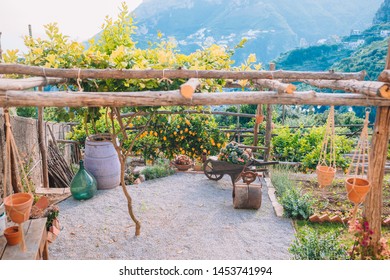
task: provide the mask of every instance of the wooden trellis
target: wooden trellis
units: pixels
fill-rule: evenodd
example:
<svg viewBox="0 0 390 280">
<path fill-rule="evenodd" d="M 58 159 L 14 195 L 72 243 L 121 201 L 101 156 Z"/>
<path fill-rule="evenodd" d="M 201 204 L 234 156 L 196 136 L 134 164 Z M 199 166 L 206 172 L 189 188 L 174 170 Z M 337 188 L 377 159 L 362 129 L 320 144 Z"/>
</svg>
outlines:
<svg viewBox="0 0 390 280">
<path fill-rule="evenodd" d="M 102 106 L 117 107 L 137 106 L 214 105 L 245 104 L 317 105 L 378 106 L 371 146 L 369 179 L 372 186 L 365 205 L 365 215 L 371 227 L 374 231 L 373 240 L 375 244 L 379 241 L 381 234 L 382 188 L 389 137 L 390 123 L 390 46 L 385 69 L 377 82 L 364 81 L 365 72 L 349 73 L 327 72 L 277 71 L 238 71 L 240 72 L 213 70 L 154 70 L 72 69 L 55 69 L 12 64 L 0 64 L 0 74 L 17 74 L 34 76 L 33 78 L 19 79 L 0 79 L 0 107 L 9 107 L 34 106 L 41 107 L 98 107 Z M 176 78 L 185 79 L 228 79 L 230 85 L 234 86 L 236 80 L 249 80 L 259 88 L 255 91 L 204 93 L 196 93 L 189 99 L 180 94 L 180 90 L 170 91 L 118 92 L 80 92 L 60 91 L 48 92 L 27 90 L 34 87 L 67 82 L 67 79 L 172 79 Z M 294 86 L 290 82 L 301 82 L 321 88 L 344 91 L 344 93 L 324 93 L 313 91 L 296 91 Z"/>
</svg>

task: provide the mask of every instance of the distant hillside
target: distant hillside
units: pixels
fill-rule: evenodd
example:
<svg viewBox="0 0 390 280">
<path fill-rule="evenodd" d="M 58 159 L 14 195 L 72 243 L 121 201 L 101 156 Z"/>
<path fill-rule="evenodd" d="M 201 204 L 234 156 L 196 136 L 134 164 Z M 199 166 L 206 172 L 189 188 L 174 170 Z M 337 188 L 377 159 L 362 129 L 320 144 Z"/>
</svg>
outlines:
<svg viewBox="0 0 390 280">
<path fill-rule="evenodd" d="M 373 24 L 377 24 L 386 23 L 390 22 L 390 0 L 385 0 L 375 15 L 373 22 Z"/>
<path fill-rule="evenodd" d="M 367 79 L 370 80 L 377 80 L 379 75 L 384 69 L 385 65 L 385 61 L 387 53 L 387 39 L 380 41 L 376 41 L 366 46 L 361 48 L 354 52 L 351 56 L 344 58 L 338 62 L 331 66 L 331 68 L 337 71 L 350 72 L 354 72 L 359 71 L 366 70 L 368 74 Z"/>
<path fill-rule="evenodd" d="M 235 58 L 240 61 L 250 53 L 255 53 L 261 61 L 267 62 L 276 57 L 281 53 L 306 43 L 311 44 L 335 34 L 340 35 L 347 35 L 351 29 L 364 29 L 369 26 L 376 11 L 383 0 L 315 0 L 210 0 L 145 0 L 134 12 L 138 28 L 136 39 L 141 46 L 147 46 L 148 41 L 155 41 L 159 30 L 167 37 L 174 37 L 181 51 L 185 53 L 191 52 L 201 47 L 214 43 L 231 47 L 235 45 L 244 37 L 248 39 L 244 49 L 238 51 Z"/>
<path fill-rule="evenodd" d="M 279 69 L 294 70 L 300 70 L 323 71 L 333 69 L 343 71 L 356 71 L 367 70 L 369 80 L 376 80 L 379 73 L 383 70 L 387 51 L 387 39 L 390 34 L 390 23 L 375 25 L 361 32 L 353 32 L 353 34 L 342 38 L 340 42 L 336 44 L 332 43 L 297 49 L 284 53 L 274 60 Z"/>
</svg>

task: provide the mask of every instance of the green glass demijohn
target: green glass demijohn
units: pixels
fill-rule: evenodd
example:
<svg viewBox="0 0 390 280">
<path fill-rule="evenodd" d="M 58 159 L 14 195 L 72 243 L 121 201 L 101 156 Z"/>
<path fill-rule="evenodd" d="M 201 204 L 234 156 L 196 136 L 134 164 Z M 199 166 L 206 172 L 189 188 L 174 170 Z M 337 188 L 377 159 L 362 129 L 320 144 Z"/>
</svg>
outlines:
<svg viewBox="0 0 390 280">
<path fill-rule="evenodd" d="M 80 160 L 80 166 L 79 170 L 72 180 L 71 182 L 70 189 L 73 197 L 78 200 L 85 200 L 90 198 L 93 197 L 97 190 L 97 182 L 93 175 L 87 171 L 84 167 L 84 165 L 83 160 Z"/>
</svg>

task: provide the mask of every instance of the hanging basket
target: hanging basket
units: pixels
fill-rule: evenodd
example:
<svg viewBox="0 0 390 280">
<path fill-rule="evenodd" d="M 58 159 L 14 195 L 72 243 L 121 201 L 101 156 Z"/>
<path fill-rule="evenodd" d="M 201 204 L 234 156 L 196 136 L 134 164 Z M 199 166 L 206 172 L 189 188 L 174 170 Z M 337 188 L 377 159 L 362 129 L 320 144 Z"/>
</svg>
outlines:
<svg viewBox="0 0 390 280">
<path fill-rule="evenodd" d="M 348 196 L 348 199 L 352 202 L 356 204 L 360 204 L 364 201 L 366 196 L 370 189 L 370 184 L 368 180 L 362 178 L 350 177 L 346 179 L 345 184 Z"/>
<path fill-rule="evenodd" d="M 336 170 L 336 169 L 330 166 L 321 165 L 317 165 L 316 170 L 317 178 L 319 185 L 320 188 L 323 187 L 331 185 L 335 176 Z"/>
<path fill-rule="evenodd" d="M 14 222 L 20 224 L 28 220 L 29 218 L 33 202 L 33 197 L 31 194 L 27 193 L 17 193 L 11 195 L 4 198 L 4 203 L 7 214 L 10 219 Z"/>
</svg>

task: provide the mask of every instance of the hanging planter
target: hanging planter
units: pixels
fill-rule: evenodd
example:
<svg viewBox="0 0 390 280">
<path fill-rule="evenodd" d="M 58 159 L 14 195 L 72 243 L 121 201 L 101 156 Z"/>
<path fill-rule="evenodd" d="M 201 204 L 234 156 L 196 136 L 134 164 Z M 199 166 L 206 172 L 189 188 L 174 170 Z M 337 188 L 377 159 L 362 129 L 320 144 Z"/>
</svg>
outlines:
<svg viewBox="0 0 390 280">
<path fill-rule="evenodd" d="M 7 214 L 10 219 L 14 222 L 20 224 L 28 220 L 29 218 L 33 202 L 33 197 L 31 194 L 27 193 L 17 193 L 11 195 L 4 198 L 4 203 Z"/>
<path fill-rule="evenodd" d="M 319 184 L 320 188 L 331 185 L 334 179 L 336 171 L 336 164 L 335 141 L 335 133 L 334 110 L 334 106 L 331 106 L 326 124 L 326 128 L 321 150 L 318 164 L 316 168 L 317 179 Z M 329 166 L 327 162 L 328 157 L 329 159 Z"/>
<path fill-rule="evenodd" d="M 332 167 L 328 166 L 317 165 L 316 169 L 317 179 L 320 187 L 322 187 L 331 185 L 334 179 L 336 171 L 336 169 Z"/>
<path fill-rule="evenodd" d="M 345 182 L 345 185 L 347 192 L 348 199 L 354 204 L 350 225 L 355 225 L 355 222 L 358 208 L 361 203 L 363 203 L 367 195 L 370 190 L 370 182 L 365 178 L 365 168 L 367 163 L 368 168 L 370 167 L 369 160 L 369 150 L 368 129 L 369 117 L 370 109 L 366 109 L 366 114 L 364 124 L 355 152 L 353 156 L 352 161 L 347 173 L 347 178 Z M 354 170 L 354 174 L 351 173 L 352 165 L 355 164 Z M 367 156 L 367 162 L 365 161 Z M 367 170 L 367 174 L 370 172 Z"/>
<path fill-rule="evenodd" d="M 360 178 L 352 177 L 346 179 L 345 184 L 347 190 L 348 198 L 350 201 L 356 204 L 359 204 L 363 202 L 370 189 L 370 184 L 368 180 Z"/>
</svg>

